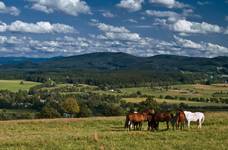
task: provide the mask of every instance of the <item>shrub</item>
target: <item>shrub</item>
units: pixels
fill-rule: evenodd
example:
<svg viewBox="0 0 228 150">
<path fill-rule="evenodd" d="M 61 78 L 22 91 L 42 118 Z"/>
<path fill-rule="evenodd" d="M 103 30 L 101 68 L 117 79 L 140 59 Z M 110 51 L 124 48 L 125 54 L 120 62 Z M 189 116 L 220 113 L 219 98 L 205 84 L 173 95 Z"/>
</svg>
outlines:
<svg viewBox="0 0 228 150">
<path fill-rule="evenodd" d="M 168 95 L 167 96 L 166 94 L 165 99 L 175 99 L 175 97 Z"/>
<path fill-rule="evenodd" d="M 61 103 L 61 106 L 65 114 L 66 113 L 67 113 L 73 116 L 74 115 L 78 114 L 80 112 L 80 108 L 78 103 L 77 102 L 75 98 L 71 97 L 68 98 Z"/>
<path fill-rule="evenodd" d="M 56 118 L 61 117 L 60 113 L 54 108 L 53 107 L 49 105 L 45 105 L 41 111 L 37 116 L 39 118 Z"/>
</svg>

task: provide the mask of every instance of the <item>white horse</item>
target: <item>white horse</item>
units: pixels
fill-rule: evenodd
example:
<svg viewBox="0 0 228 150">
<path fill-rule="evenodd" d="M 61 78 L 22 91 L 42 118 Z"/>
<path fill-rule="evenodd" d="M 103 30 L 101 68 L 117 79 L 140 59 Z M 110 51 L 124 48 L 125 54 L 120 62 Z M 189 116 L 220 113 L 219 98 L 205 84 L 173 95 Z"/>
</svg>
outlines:
<svg viewBox="0 0 228 150">
<path fill-rule="evenodd" d="M 190 122 L 192 121 L 197 122 L 197 120 L 199 124 L 198 127 L 199 128 L 203 127 L 202 126 L 203 121 L 204 123 L 205 118 L 204 114 L 201 112 L 197 112 L 193 113 L 189 111 L 184 111 L 185 116 L 188 123 L 188 129 L 190 126 Z"/>
</svg>

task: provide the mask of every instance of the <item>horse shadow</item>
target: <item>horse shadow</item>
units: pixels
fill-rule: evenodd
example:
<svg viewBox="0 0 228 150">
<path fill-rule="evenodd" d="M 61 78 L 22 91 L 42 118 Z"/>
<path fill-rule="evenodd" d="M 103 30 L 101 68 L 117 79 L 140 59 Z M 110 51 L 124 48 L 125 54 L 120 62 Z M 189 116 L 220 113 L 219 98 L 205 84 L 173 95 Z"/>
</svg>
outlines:
<svg viewBox="0 0 228 150">
<path fill-rule="evenodd" d="M 101 130 L 103 131 L 107 131 L 118 132 L 151 132 L 146 129 L 138 130 L 133 130 L 133 129 L 129 131 L 129 129 L 121 126 L 113 126 L 106 129 Z"/>
<path fill-rule="evenodd" d="M 101 130 L 103 131 L 106 131 L 119 132 L 127 131 L 127 129 L 121 126 L 113 126 L 106 129 Z"/>
<path fill-rule="evenodd" d="M 165 132 L 170 130 L 172 129 L 157 129 L 159 130 L 155 130 L 155 132 Z"/>
</svg>

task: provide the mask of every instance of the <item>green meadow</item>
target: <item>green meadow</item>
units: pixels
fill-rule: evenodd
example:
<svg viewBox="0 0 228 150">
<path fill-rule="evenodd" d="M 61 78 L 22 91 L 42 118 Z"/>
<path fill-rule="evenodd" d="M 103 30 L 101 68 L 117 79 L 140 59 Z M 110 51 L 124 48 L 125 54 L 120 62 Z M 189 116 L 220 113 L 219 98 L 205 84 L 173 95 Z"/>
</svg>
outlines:
<svg viewBox="0 0 228 150">
<path fill-rule="evenodd" d="M 125 149 L 134 149 L 136 150 L 141 149 L 172 150 L 180 149 L 181 150 L 203 150 L 201 149 L 210 150 L 218 149 L 223 150 L 227 149 L 228 141 L 228 112 L 209 112 L 205 113 L 206 119 L 203 125 L 202 129 L 197 129 L 197 124 L 192 124 L 190 129 L 184 129 L 183 131 L 177 130 L 165 130 L 165 124 L 161 124 L 160 130 L 155 132 L 146 131 L 146 123 L 143 124 L 143 131 L 129 131 L 123 128 L 125 117 L 99 117 L 85 118 L 63 119 L 24 120 L 16 121 L 0 121 L 0 149 L 44 149 L 56 149 L 54 150 L 62 149 L 66 150 L 71 149 L 83 149 L 87 150 L 102 149 L 120 150 Z"/>
<path fill-rule="evenodd" d="M 27 81 L 19 80 L 0 80 L 0 90 L 9 90 L 13 92 L 17 92 L 19 90 L 28 90 L 32 87 L 36 85 L 38 85 L 41 83 Z"/>
<path fill-rule="evenodd" d="M 155 98 L 155 100 L 159 103 L 177 104 L 184 103 L 189 105 L 190 106 L 228 106 L 228 104 L 217 103 L 207 102 L 201 102 L 193 101 L 181 100 L 165 99 Z M 134 98 L 123 98 L 123 100 L 125 100 L 127 102 L 134 103 L 138 103 L 146 100 L 146 98 L 142 97 L 138 97 Z"/>
<path fill-rule="evenodd" d="M 142 94 L 151 95 L 158 97 L 161 95 L 164 96 L 168 95 L 173 96 L 193 97 L 207 97 L 205 98 L 211 97 L 213 93 L 218 92 L 223 92 L 227 93 L 228 91 L 228 85 L 226 84 L 214 84 L 210 85 L 194 84 L 183 84 L 179 85 L 175 85 L 169 86 L 168 87 L 166 90 L 164 87 L 156 87 L 152 88 L 148 87 L 141 87 L 129 88 L 125 88 L 121 89 L 122 93 L 128 94 L 133 93 L 137 93 L 135 92 L 140 91 Z"/>
</svg>

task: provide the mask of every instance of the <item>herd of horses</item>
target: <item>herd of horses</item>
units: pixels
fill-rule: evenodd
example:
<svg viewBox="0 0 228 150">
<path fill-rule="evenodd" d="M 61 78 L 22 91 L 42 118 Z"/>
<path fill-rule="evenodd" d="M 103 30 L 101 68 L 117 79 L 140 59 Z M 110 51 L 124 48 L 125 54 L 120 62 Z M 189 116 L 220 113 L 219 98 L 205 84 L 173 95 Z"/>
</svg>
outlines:
<svg viewBox="0 0 228 150">
<path fill-rule="evenodd" d="M 159 128 L 159 122 L 166 122 L 167 127 L 167 131 L 169 128 L 169 124 L 171 124 L 174 131 L 175 127 L 177 129 L 181 128 L 179 129 L 183 130 L 186 123 L 189 129 L 190 126 L 190 122 L 192 121 L 195 122 L 198 122 L 198 128 L 201 128 L 202 126 L 203 121 L 204 123 L 205 118 L 204 114 L 202 112 L 198 112 L 192 113 L 194 112 L 178 110 L 175 114 L 168 112 L 157 112 L 152 109 L 148 109 L 142 112 L 136 112 L 130 113 L 126 115 L 125 128 L 127 128 L 130 130 L 142 130 L 142 126 L 143 122 L 147 122 L 148 124 L 148 130 L 152 131 L 160 129 Z"/>
</svg>

